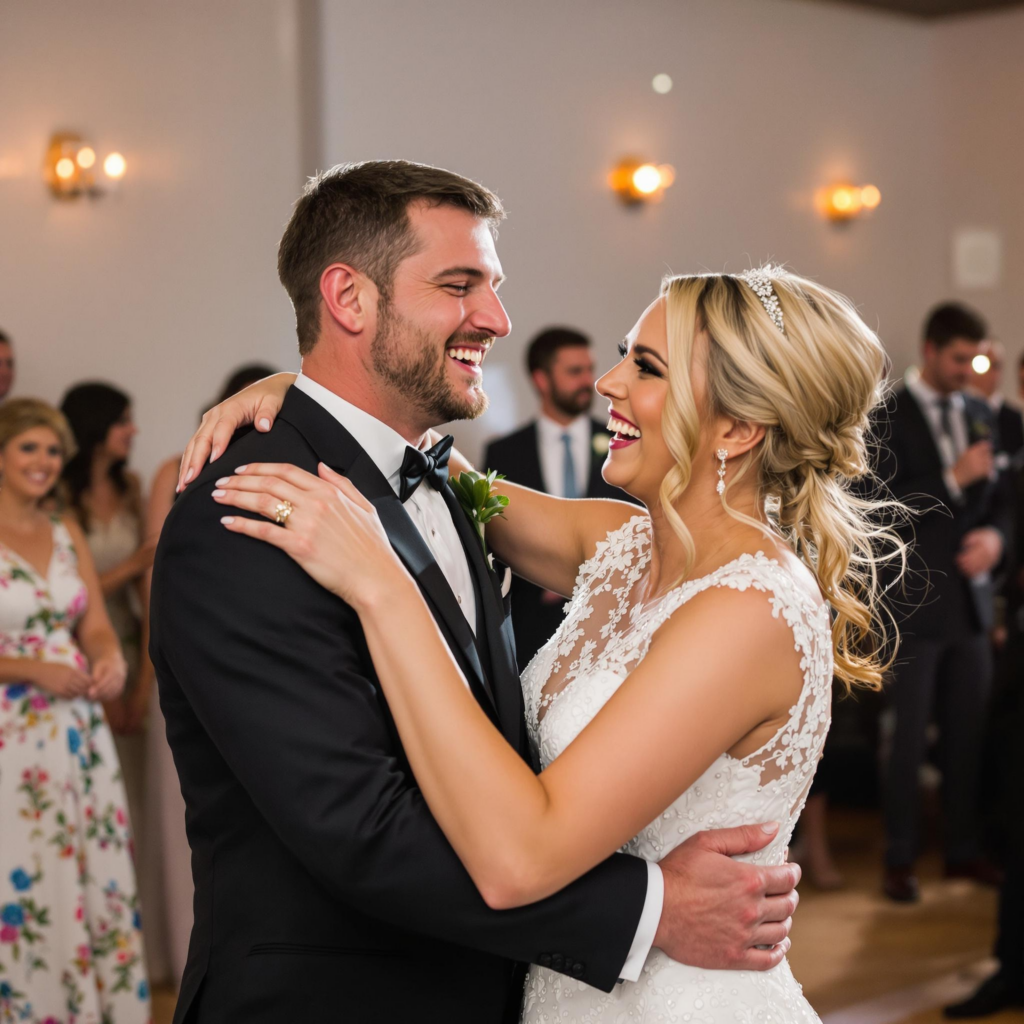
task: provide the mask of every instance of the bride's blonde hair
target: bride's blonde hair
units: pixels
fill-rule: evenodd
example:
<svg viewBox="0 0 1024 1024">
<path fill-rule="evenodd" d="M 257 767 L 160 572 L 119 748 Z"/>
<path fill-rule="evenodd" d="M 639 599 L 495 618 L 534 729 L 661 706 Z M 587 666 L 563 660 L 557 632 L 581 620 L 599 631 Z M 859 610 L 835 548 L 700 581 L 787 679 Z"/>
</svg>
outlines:
<svg viewBox="0 0 1024 1024">
<path fill-rule="evenodd" d="M 814 573 L 833 610 L 835 675 L 846 684 L 878 689 L 895 649 L 895 631 L 880 599 L 879 570 L 887 560 L 905 565 L 906 547 L 887 524 L 903 514 L 902 506 L 891 500 L 875 500 L 854 483 L 871 476 L 867 443 L 871 412 L 882 402 L 889 362 L 877 335 L 866 326 L 846 297 L 777 267 L 765 267 L 785 319 L 782 333 L 753 289 L 741 277 L 708 274 L 665 278 L 661 293 L 666 302 L 670 389 L 663 414 L 663 434 L 676 463 L 662 482 L 660 496 L 663 513 L 682 542 L 691 566 L 695 556 L 692 538 L 675 505 L 690 481 L 703 417 L 723 416 L 765 426 L 765 439 L 733 468 L 721 502 L 732 517 L 762 528 L 767 525 L 729 507 L 728 490 L 749 471 L 757 474 L 759 509 L 769 497 L 779 499 L 776 525 Z M 689 376 L 696 336 L 703 330 L 708 338 L 706 408 L 698 411 Z"/>
</svg>

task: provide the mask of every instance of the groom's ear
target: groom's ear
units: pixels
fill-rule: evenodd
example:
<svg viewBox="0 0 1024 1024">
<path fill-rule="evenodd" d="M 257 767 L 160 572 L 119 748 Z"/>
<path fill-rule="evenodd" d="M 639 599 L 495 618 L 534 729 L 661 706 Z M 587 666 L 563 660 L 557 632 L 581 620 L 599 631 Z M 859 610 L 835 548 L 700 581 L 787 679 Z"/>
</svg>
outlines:
<svg viewBox="0 0 1024 1024">
<path fill-rule="evenodd" d="M 376 309 L 377 287 L 364 275 L 345 264 L 335 263 L 325 268 L 320 279 L 320 292 L 328 314 L 337 324 L 350 334 L 358 334 L 366 329 L 369 319 Z"/>
</svg>

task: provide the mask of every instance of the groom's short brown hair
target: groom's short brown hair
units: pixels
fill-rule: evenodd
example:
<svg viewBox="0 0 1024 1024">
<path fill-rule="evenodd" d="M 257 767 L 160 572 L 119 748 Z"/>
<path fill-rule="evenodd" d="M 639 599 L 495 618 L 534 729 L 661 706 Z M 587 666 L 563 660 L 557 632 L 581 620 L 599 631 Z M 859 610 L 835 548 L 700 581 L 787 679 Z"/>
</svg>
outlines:
<svg viewBox="0 0 1024 1024">
<path fill-rule="evenodd" d="M 300 355 L 311 353 L 319 336 L 320 277 L 327 266 L 338 262 L 350 265 L 370 278 L 387 299 L 397 265 L 416 250 L 416 240 L 410 228 L 407 212 L 409 204 L 418 200 L 465 209 L 495 226 L 505 216 L 499 197 L 480 184 L 446 170 L 412 162 L 396 160 L 340 164 L 309 179 L 279 244 L 278 275 L 294 306 Z"/>
</svg>

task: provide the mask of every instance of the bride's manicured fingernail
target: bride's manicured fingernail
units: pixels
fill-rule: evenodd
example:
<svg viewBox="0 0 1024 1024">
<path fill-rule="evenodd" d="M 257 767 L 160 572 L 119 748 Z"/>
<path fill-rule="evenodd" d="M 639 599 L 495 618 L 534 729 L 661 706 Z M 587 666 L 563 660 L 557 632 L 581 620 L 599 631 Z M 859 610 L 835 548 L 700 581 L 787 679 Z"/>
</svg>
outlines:
<svg viewBox="0 0 1024 1024">
<path fill-rule="evenodd" d="M 247 465 L 243 465 L 236 468 L 234 472 L 238 474 L 244 473 L 248 467 Z"/>
<path fill-rule="evenodd" d="M 184 480 L 185 484 L 189 483 L 195 475 L 195 468 L 189 468 Z"/>
<path fill-rule="evenodd" d="M 762 830 L 766 833 L 771 834 L 777 832 L 779 827 L 778 823 L 774 822 L 769 822 L 761 825 Z"/>
<path fill-rule="evenodd" d="M 222 497 L 226 494 L 226 490 L 218 488 L 213 491 L 212 494 L 213 497 L 218 498 Z"/>
<path fill-rule="evenodd" d="M 213 448 L 211 451 L 210 460 L 209 458 L 210 463 L 216 461 L 220 456 L 221 453 L 219 448 Z"/>
<path fill-rule="evenodd" d="M 221 518 L 221 523 L 225 525 L 229 525 L 233 523 L 235 517 L 231 516 L 226 516 Z"/>
<path fill-rule="evenodd" d="M 264 417 L 259 420 L 258 425 L 261 430 L 269 430 L 271 425 L 269 419 Z"/>
<path fill-rule="evenodd" d="M 226 485 L 230 481 L 230 477 L 222 477 L 215 481 L 216 486 L 221 487 Z"/>
</svg>

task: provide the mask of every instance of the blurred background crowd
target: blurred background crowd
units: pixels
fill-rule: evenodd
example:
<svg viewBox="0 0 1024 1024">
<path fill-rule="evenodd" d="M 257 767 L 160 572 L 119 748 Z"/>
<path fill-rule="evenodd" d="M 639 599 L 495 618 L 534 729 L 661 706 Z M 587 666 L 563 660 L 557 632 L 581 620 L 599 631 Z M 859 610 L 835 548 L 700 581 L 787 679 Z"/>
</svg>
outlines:
<svg viewBox="0 0 1024 1024">
<path fill-rule="evenodd" d="M 670 0 L 415 4 L 404 0 L 225 0 L 219 4 L 38 1 L 0 6 L 0 13 L 0 333 L 0 963 L 0 1020 L 25 1019 L 1 964 L 38 949 L 47 928 L 82 920 L 75 894 L 41 921 L 32 898 L 49 866 L 10 853 L 48 811 L 47 780 L 22 770 L 17 752 L 31 744 L 96 759 L 96 792 L 110 793 L 111 820 L 93 831 L 112 867 L 102 900 L 123 899 L 113 956 L 142 1013 L 166 1014 L 186 959 L 192 888 L 183 809 L 146 652 L 148 579 L 160 527 L 173 501 L 179 455 L 204 408 L 277 369 L 298 369 L 291 309 L 275 275 L 275 244 L 306 175 L 338 161 L 399 157 L 445 166 L 494 188 L 510 211 L 497 242 L 513 330 L 486 361 L 487 414 L 451 429 L 469 458 L 518 482 L 566 497 L 615 496 L 599 475 L 609 437 L 593 385 L 666 271 L 740 270 L 771 257 L 850 295 L 891 353 L 893 393 L 877 425 L 877 470 L 896 496 L 917 508 L 910 576 L 891 596 L 903 643 L 886 692 L 836 702 L 833 730 L 793 853 L 806 870 L 793 954 L 813 1003 L 833 1019 L 887 1021 L 1024 1012 L 1024 837 L 1020 834 L 1024 581 L 1024 291 L 1023 140 L 1024 4 L 912 0 Z M 516 580 L 512 605 L 521 667 L 558 626 L 563 599 Z M 83 638 L 61 602 L 62 551 L 86 547 L 94 567 L 81 575 L 107 616 Z M 38 544 L 31 515 L 59 512 L 69 526 Z M 110 685 L 101 720 L 82 722 L 83 695 Z M 64 673 L 31 675 L 42 651 L 58 651 Z M 74 862 L 77 838 L 52 853 Z"/>
</svg>

